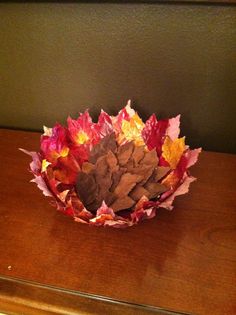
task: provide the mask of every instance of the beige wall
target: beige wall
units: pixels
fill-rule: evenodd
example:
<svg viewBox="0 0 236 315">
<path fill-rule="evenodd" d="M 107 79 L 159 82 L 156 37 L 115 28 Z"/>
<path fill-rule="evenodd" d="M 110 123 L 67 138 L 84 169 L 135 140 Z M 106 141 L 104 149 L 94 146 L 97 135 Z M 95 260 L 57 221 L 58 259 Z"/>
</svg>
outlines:
<svg viewBox="0 0 236 315">
<path fill-rule="evenodd" d="M 133 100 L 136 108 L 146 117 L 154 112 L 160 117 L 172 116 L 181 113 L 183 132 L 187 137 L 187 142 L 194 146 L 202 146 L 206 149 L 227 152 L 236 152 L 235 140 L 236 128 L 236 7 L 232 6 L 177 4 L 127 4 L 37 3 L 16 4 L 11 3 L 0 3 L 0 126 L 40 130 L 43 124 L 51 126 L 55 121 L 64 122 L 68 114 L 76 117 L 77 113 L 89 107 L 95 119 L 100 107 L 112 114 L 122 107 L 130 97 Z"/>
</svg>

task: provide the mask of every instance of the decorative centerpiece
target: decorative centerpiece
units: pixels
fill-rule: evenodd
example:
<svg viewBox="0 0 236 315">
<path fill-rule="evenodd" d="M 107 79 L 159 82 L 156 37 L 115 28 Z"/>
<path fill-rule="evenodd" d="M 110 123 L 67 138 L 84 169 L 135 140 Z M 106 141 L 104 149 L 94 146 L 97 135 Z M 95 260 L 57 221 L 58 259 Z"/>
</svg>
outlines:
<svg viewBox="0 0 236 315">
<path fill-rule="evenodd" d="M 40 152 L 31 152 L 21 149 L 33 158 L 29 168 L 34 175 L 33 180 L 42 191 L 44 195 L 53 198 L 53 202 L 57 209 L 72 217 L 78 222 L 99 226 L 128 227 L 133 225 L 144 219 L 154 217 L 158 208 L 161 207 L 170 210 L 175 197 L 188 192 L 190 183 L 196 179 L 189 174 L 188 169 L 196 162 L 201 149 L 190 150 L 185 144 L 185 137 L 179 138 L 180 115 L 174 118 L 158 121 L 154 114 L 144 123 L 135 111 L 130 108 L 130 100 L 126 107 L 119 112 L 117 116 L 110 116 L 102 110 L 97 123 L 93 123 L 88 111 L 80 115 L 76 121 L 68 116 L 67 127 L 57 124 L 52 128 L 44 127 L 44 133 L 41 137 Z"/>
</svg>

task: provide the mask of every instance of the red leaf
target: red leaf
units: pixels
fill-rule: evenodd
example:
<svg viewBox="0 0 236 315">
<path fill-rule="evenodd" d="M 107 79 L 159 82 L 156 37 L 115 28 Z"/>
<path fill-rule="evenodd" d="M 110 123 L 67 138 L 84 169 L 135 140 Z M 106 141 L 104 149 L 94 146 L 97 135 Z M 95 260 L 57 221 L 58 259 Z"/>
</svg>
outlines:
<svg viewBox="0 0 236 315">
<path fill-rule="evenodd" d="M 58 157 L 62 156 L 67 154 L 69 150 L 68 133 L 67 129 L 59 124 L 56 124 L 52 129 L 52 136 L 44 136 L 46 135 L 41 136 L 41 150 L 42 154 L 47 160 L 48 161 L 52 163 L 55 163 Z"/>
<path fill-rule="evenodd" d="M 93 125 L 95 129 L 102 138 L 108 135 L 114 131 L 111 118 L 107 113 L 102 110 L 100 114 L 98 119 L 98 123 Z"/>
<path fill-rule="evenodd" d="M 169 125 L 169 121 L 167 120 L 162 120 L 158 121 L 154 113 L 150 118 L 146 121 L 144 129 L 142 131 L 142 136 L 149 150 L 156 148 L 157 154 L 160 158 L 162 151 L 161 149 L 163 144 L 166 133 L 167 128 Z"/>
</svg>

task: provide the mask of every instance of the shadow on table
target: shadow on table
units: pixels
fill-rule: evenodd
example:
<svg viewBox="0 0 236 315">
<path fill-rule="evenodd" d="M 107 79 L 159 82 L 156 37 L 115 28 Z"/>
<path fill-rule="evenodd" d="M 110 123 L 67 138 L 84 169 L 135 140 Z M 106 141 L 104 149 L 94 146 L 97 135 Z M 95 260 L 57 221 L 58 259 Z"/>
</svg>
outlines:
<svg viewBox="0 0 236 315">
<path fill-rule="evenodd" d="M 181 210 L 177 209 L 171 212 L 163 209 L 159 209 L 155 218 L 150 220 L 145 220 L 136 226 L 125 229 L 119 229 L 89 226 L 77 223 L 60 213 L 55 213 L 54 221 L 50 233 L 51 243 L 50 248 L 55 252 L 52 257 L 58 257 L 56 263 L 54 270 L 54 281 L 65 279 L 69 288 L 86 292 L 130 300 L 135 301 L 136 297 L 140 296 L 140 290 L 143 294 L 143 297 L 148 296 L 158 283 L 159 279 L 163 278 L 163 274 L 168 274 L 168 268 L 172 268 L 176 258 L 176 252 L 182 237 L 183 230 L 178 223 L 181 219 Z M 53 283 L 59 286 L 60 283 Z"/>
</svg>

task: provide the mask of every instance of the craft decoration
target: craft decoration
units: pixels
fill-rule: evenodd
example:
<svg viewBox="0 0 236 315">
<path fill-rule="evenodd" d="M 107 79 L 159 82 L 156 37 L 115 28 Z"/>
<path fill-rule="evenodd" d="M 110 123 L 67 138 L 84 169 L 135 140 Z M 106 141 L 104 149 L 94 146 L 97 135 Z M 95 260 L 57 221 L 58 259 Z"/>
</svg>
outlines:
<svg viewBox="0 0 236 315">
<path fill-rule="evenodd" d="M 57 209 L 70 216 L 74 217 L 75 221 L 97 226 L 128 227 L 138 223 L 142 220 L 153 218 L 160 207 L 172 210 L 172 204 L 175 197 L 188 192 L 190 183 L 196 179 L 189 174 L 189 168 L 196 163 L 201 148 L 193 150 L 186 146 L 184 137 L 179 138 L 180 115 L 174 118 L 159 121 L 154 114 L 144 123 L 138 115 L 130 106 L 130 102 L 116 116 L 110 116 L 102 110 L 97 123 L 92 121 L 88 111 L 79 115 L 77 120 L 67 117 L 67 128 L 57 123 L 53 128 L 44 127 L 44 133 L 41 137 L 40 152 L 30 152 L 21 148 L 21 150 L 33 157 L 29 167 L 34 176 L 33 180 L 42 191 L 45 196 L 51 197 Z"/>
</svg>

